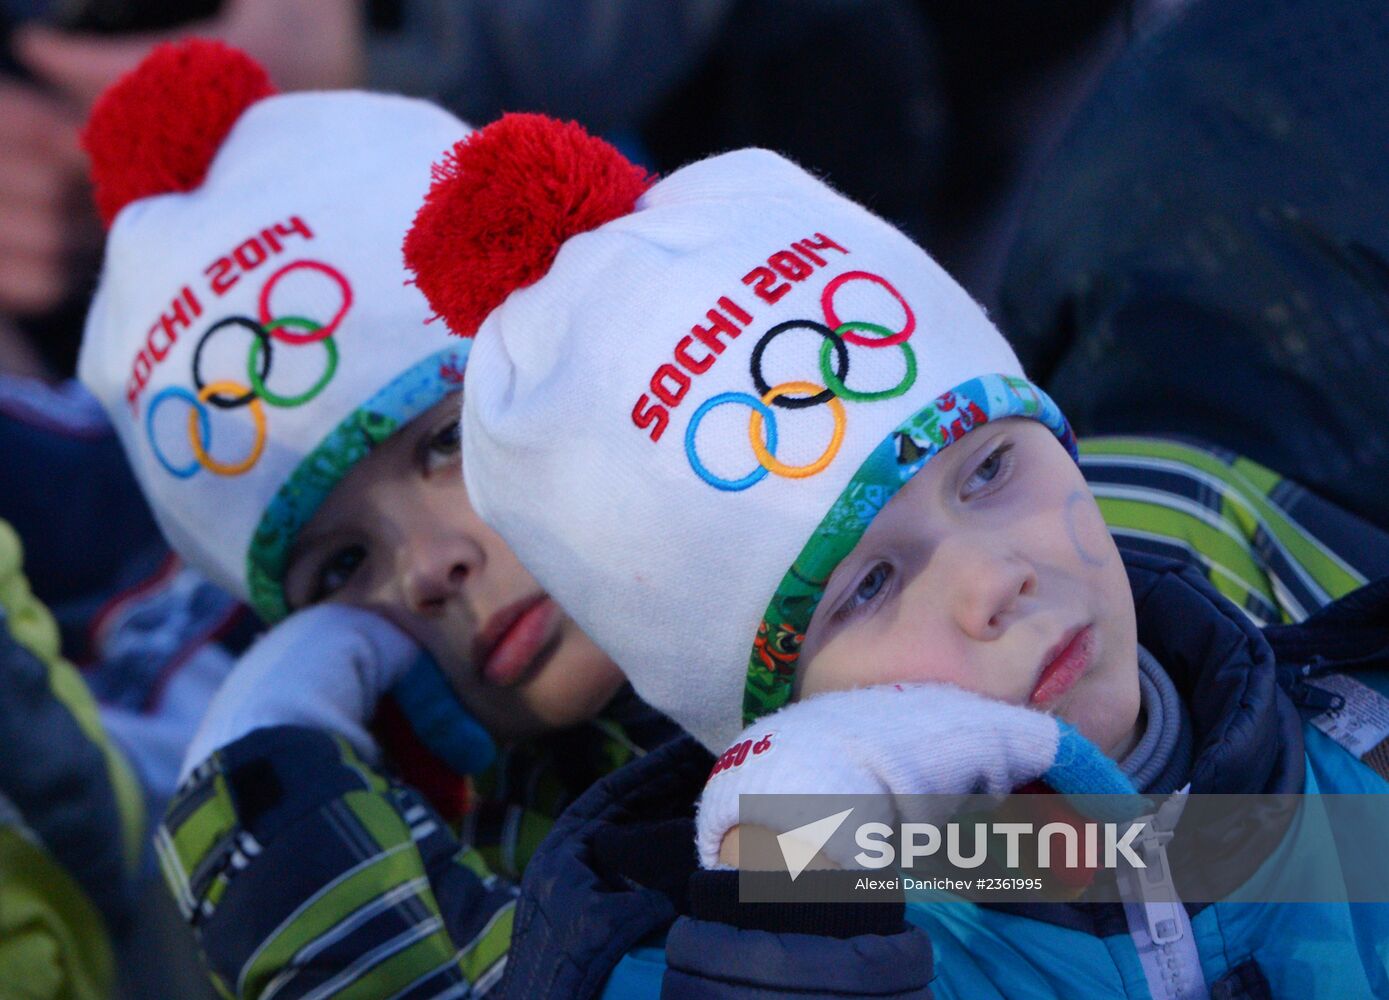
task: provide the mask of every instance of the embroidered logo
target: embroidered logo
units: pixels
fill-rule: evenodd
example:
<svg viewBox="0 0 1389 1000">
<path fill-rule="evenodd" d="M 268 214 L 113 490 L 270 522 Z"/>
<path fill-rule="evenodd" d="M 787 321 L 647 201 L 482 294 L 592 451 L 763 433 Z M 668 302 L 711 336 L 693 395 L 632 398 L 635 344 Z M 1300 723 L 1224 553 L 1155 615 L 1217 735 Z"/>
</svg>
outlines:
<svg viewBox="0 0 1389 1000">
<path fill-rule="evenodd" d="M 710 486 L 732 492 L 749 489 L 771 473 L 788 479 L 815 477 L 833 462 L 842 444 L 848 420 L 844 401 L 867 403 L 896 398 L 909 391 L 917 379 L 917 360 L 909 342 L 917 326 L 914 312 L 898 290 L 882 276 L 858 269 L 840 274 L 828 282 L 821 296 L 822 321 L 798 318 L 779 323 L 763 334 L 750 355 L 750 376 L 757 395 L 745 392 L 721 392 L 702 403 L 692 416 L 685 435 L 684 446 L 693 471 Z M 704 417 L 716 407 L 738 403 L 751 409 L 747 438 L 758 466 L 740 479 L 723 478 L 710 471 L 698 453 L 697 434 Z M 827 404 L 834 420 L 830 440 L 818 458 L 807 464 L 791 466 L 777 459 L 778 433 L 776 410 L 793 411 Z M 763 357 L 769 345 L 780 335 L 797 329 L 813 331 L 822 338 L 818 356 L 820 383 L 796 379 L 769 386 L 763 371 Z M 851 282 L 868 282 L 881 287 L 895 299 L 905 313 L 901 330 L 894 330 L 876 323 L 842 319 L 835 307 L 835 298 L 840 289 Z M 875 350 L 899 346 L 904 356 L 905 372 L 897 384 L 881 390 L 854 389 L 847 385 L 851 358 L 849 345 Z"/>
<path fill-rule="evenodd" d="M 296 408 L 313 400 L 330 384 L 337 370 L 339 355 L 334 336 L 353 304 L 352 285 L 338 270 L 320 261 L 303 259 L 285 265 L 268 277 L 258 296 L 257 318 L 235 315 L 216 321 L 204 332 L 193 352 L 190 375 L 193 388 L 169 385 L 154 396 L 146 413 L 145 427 L 154 456 L 168 473 L 180 479 L 190 478 L 202 468 L 221 476 L 238 476 L 255 467 L 264 450 L 268 433 L 265 407 Z M 297 271 L 323 275 L 337 287 L 339 303 L 331 318 L 324 322 L 298 314 L 274 314 L 272 300 L 276 287 L 284 277 Z M 269 387 L 276 346 L 297 347 L 320 343 L 325 354 L 322 374 L 305 390 L 292 394 L 281 394 Z M 209 405 L 221 410 L 249 409 L 255 435 L 245 455 L 234 459 L 214 458 Z M 215 336 L 239 330 L 250 335 L 243 381 L 234 376 L 208 380 L 203 369 L 204 349 Z M 172 399 L 187 403 L 187 434 L 193 457 L 182 466 L 171 460 L 157 439 L 155 421 L 159 409 Z"/>
<path fill-rule="evenodd" d="M 751 758 L 764 755 L 772 750 L 775 732 L 768 732 L 760 740 L 745 739 L 726 750 L 715 763 L 710 772 L 708 780 L 724 771 L 740 767 Z"/>
</svg>

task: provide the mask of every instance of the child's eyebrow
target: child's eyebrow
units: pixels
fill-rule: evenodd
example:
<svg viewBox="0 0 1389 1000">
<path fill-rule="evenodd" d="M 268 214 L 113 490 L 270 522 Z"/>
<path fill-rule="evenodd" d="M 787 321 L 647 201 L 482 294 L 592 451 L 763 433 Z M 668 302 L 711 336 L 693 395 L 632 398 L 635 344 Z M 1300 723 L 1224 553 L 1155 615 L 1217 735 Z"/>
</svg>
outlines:
<svg viewBox="0 0 1389 1000">
<path fill-rule="evenodd" d="M 322 532 L 311 536 L 305 535 L 297 539 L 291 549 L 286 562 L 287 568 L 292 567 L 294 563 L 306 556 L 315 548 L 320 545 L 328 533 Z"/>
</svg>

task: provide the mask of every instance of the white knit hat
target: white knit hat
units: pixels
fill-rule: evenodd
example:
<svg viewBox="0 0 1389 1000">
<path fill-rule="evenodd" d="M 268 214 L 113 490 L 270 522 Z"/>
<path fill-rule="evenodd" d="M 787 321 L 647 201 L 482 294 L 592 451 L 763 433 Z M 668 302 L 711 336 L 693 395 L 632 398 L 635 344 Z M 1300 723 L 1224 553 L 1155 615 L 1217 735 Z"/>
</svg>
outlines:
<svg viewBox="0 0 1389 1000">
<path fill-rule="evenodd" d="M 373 446 L 461 385 L 468 346 L 428 320 L 428 306 L 404 270 L 400 243 L 429 181 L 430 161 L 470 130 L 450 114 L 420 100 L 355 92 L 275 95 L 262 69 L 243 54 L 214 42 L 197 41 L 159 48 L 99 100 L 84 138 L 92 159 L 97 200 L 109 226 L 104 269 L 86 324 L 78 372 L 108 411 L 166 538 L 180 555 L 273 621 L 287 613 L 281 582 L 293 539 L 335 485 Z"/>
<path fill-rule="evenodd" d="M 747 723 L 788 700 L 800 641 L 829 574 L 886 502 L 936 452 L 977 424 L 1014 415 L 1041 419 L 1073 448 L 1065 421 L 1050 400 L 1026 380 L 1013 352 L 980 308 L 930 257 L 898 231 L 773 152 L 753 149 L 724 154 L 684 168 L 647 188 L 612 148 L 539 116 L 510 116 L 459 144 L 445 163 L 406 243 L 406 258 L 432 305 L 457 332 L 476 335 L 464 398 L 462 433 L 465 477 L 472 503 L 545 587 L 628 675 L 638 693 L 717 751 Z M 496 280 L 463 281 L 487 266 Z"/>
</svg>

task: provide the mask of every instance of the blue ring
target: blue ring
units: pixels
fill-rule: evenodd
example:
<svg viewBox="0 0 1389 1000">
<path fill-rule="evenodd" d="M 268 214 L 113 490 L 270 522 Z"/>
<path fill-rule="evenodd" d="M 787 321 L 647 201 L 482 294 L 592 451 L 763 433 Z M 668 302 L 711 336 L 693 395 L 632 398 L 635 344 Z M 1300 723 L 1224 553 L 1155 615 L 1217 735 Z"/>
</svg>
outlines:
<svg viewBox="0 0 1389 1000">
<path fill-rule="evenodd" d="M 211 449 L 211 434 L 209 417 L 206 409 L 192 393 L 182 387 L 172 386 L 160 391 L 153 399 L 147 411 L 146 424 L 147 434 L 155 457 L 168 472 L 178 478 L 185 479 L 190 478 L 201 468 L 196 457 L 184 468 L 176 468 L 163 456 L 155 440 L 153 429 L 153 423 L 156 411 L 165 400 L 172 397 L 181 398 L 190 404 L 198 414 L 204 450 Z"/>
<path fill-rule="evenodd" d="M 720 405 L 735 403 L 742 403 L 761 413 L 766 427 L 766 448 L 774 455 L 777 447 L 777 427 L 774 411 L 755 396 L 739 392 L 725 392 L 712 397 L 701 404 L 692 416 L 685 435 L 685 449 L 692 468 L 706 483 L 718 489 L 732 492 L 745 490 L 759 482 L 768 475 L 768 470 L 760 465 L 751 473 L 739 480 L 728 480 L 713 475 L 699 459 L 696 452 L 695 441 L 698 426 L 707 412 Z"/>
</svg>

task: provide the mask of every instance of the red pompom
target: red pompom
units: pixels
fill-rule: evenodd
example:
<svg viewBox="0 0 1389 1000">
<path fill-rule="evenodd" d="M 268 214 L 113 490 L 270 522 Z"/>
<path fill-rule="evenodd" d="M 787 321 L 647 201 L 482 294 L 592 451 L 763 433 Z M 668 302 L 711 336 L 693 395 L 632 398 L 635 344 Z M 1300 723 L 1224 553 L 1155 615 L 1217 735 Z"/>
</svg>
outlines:
<svg viewBox="0 0 1389 1000">
<path fill-rule="evenodd" d="M 195 39 L 156 46 L 136 68 L 108 88 L 96 103 L 81 139 L 91 161 L 95 200 L 104 223 L 109 227 L 120 210 L 133 201 L 153 195 L 192 190 L 201 184 L 213 158 L 233 125 L 249 105 L 276 92 L 263 68 L 243 52 L 216 41 Z"/>
<path fill-rule="evenodd" d="M 546 273 L 564 241 L 629 213 L 653 179 L 609 144 L 588 134 L 581 126 L 536 114 L 509 114 L 458 143 L 433 170 L 433 184 L 404 242 L 405 261 L 433 309 L 457 335 L 472 337 L 486 317 L 515 290 L 532 284 Z"/>
</svg>

